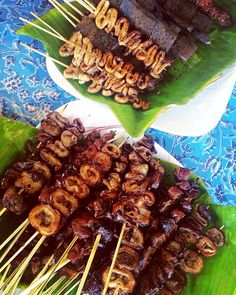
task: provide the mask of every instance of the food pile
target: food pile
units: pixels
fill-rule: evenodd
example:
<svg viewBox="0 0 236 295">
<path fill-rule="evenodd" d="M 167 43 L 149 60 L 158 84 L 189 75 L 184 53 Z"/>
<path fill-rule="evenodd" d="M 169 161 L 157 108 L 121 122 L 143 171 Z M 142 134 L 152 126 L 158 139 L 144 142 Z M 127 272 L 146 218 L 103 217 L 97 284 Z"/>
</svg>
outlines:
<svg viewBox="0 0 236 295">
<path fill-rule="evenodd" d="M 105 128 L 86 130 L 79 118 L 71 122 L 56 112 L 52 112 L 42 121 L 40 130 L 36 137 L 36 142 L 29 142 L 28 146 L 29 154 L 25 160 L 16 163 L 7 170 L 1 183 L 2 203 L 8 211 L 21 217 L 27 214 L 31 227 L 21 236 L 9 255 L 13 254 L 29 237 L 35 230 L 47 238 L 30 263 L 31 274 L 35 276 L 42 270 L 51 255 L 55 252 L 55 257 L 51 264 L 55 264 L 74 236 L 78 236 L 78 240 L 67 255 L 71 262 L 58 272 L 69 278 L 83 273 L 87 261 L 97 235 L 102 236 L 89 276 L 84 288 L 84 292 L 93 295 L 100 295 L 105 284 L 121 227 L 125 223 L 126 227 L 122 242 L 109 285 L 109 294 L 113 294 L 118 287 L 118 294 L 172 294 L 179 293 L 186 287 L 186 274 L 198 275 L 203 269 L 203 256 L 210 257 L 217 253 L 217 247 L 224 245 L 224 232 L 212 225 L 212 217 L 208 209 L 202 204 L 195 206 L 194 201 L 200 197 L 201 189 L 196 178 L 192 180 L 189 169 L 177 167 L 174 173 L 176 184 L 167 188 L 164 180 L 171 176 L 165 174 L 165 169 L 156 157 L 153 139 L 148 134 L 133 144 L 123 141 L 112 131 L 107 132 Z M 29 247 L 11 262 L 15 268 L 29 254 Z M 37 236 L 30 247 L 34 246 L 38 238 Z"/>
<path fill-rule="evenodd" d="M 149 103 L 141 98 L 146 93 L 156 89 L 166 70 L 171 67 L 176 59 L 187 61 L 197 51 L 197 45 L 194 40 L 209 45 L 211 41 L 208 34 L 213 27 L 213 21 L 222 26 L 227 27 L 232 26 L 232 20 L 230 15 L 210 1 L 196 0 L 151 0 L 146 1 L 136 0 L 110 0 L 93 1 L 97 5 L 93 12 L 88 15 L 85 14 L 77 25 L 76 31 L 71 36 L 68 42 L 61 46 L 59 50 L 60 55 L 64 57 L 73 56 L 70 66 L 64 72 L 65 78 L 79 80 L 79 83 L 91 82 L 88 88 L 88 92 L 97 93 L 101 91 L 103 96 L 109 97 L 113 96 L 116 102 L 124 104 L 129 103 L 136 109 L 145 110 L 149 109 Z"/>
</svg>

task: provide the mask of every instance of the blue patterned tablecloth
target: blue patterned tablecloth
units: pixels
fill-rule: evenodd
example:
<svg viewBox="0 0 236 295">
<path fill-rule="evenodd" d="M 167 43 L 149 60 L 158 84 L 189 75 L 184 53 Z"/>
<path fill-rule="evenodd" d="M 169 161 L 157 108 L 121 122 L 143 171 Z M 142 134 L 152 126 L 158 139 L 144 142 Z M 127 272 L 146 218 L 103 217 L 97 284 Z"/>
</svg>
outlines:
<svg viewBox="0 0 236 295">
<path fill-rule="evenodd" d="M 48 11 L 51 7 L 47 0 L 0 0 L 0 114 L 36 125 L 45 113 L 75 99 L 66 93 L 52 81 L 47 72 L 45 65 L 45 59 L 37 54 L 23 50 L 18 45 L 19 38 L 14 31 L 23 25 L 18 16 L 23 16 L 28 19 L 32 19 L 30 11 L 40 15 Z M 206 135 L 199 137 L 186 137 L 176 136 L 151 129 L 149 130 L 162 146 L 184 165 L 200 176 L 204 181 L 214 202 L 224 204 L 236 205 L 236 85 L 234 91 L 228 105 L 227 110 L 216 128 Z M 21 41 L 25 42 L 35 47 L 42 49 L 42 45 L 25 36 L 20 36 Z"/>
</svg>

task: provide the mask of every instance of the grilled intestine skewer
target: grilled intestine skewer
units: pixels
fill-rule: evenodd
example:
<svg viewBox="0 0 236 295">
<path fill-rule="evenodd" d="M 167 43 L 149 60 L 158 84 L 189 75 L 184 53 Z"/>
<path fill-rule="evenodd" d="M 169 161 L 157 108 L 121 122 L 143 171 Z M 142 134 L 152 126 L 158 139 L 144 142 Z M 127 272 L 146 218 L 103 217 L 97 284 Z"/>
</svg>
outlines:
<svg viewBox="0 0 236 295">
<path fill-rule="evenodd" d="M 228 27 L 232 26 L 233 22 L 231 17 L 229 13 L 228 13 L 224 10 L 214 4 L 212 0 L 190 0 L 198 7 L 199 7 L 202 12 L 209 16 L 212 20 L 216 21 L 219 25 L 224 27 Z"/>
<path fill-rule="evenodd" d="M 103 95 L 107 96 L 111 96 L 115 94 L 115 100 L 119 103 L 131 103 L 134 108 L 144 110 L 148 109 L 149 105 L 148 101 L 141 100 L 138 96 L 138 91 L 132 86 L 125 81 L 125 79 L 119 79 L 114 77 L 105 70 L 105 67 L 102 72 L 98 64 L 92 65 L 86 65 L 83 61 L 78 67 L 78 59 L 73 61 L 76 63 L 76 67 L 73 63 L 69 66 L 68 66 L 61 62 L 56 60 L 45 54 L 23 43 L 19 43 L 28 49 L 36 52 L 42 55 L 50 58 L 54 61 L 63 66 L 67 68 L 64 73 L 66 78 L 78 79 L 80 83 L 92 81 L 92 84 L 88 88 L 89 93 L 96 93 L 102 90 Z M 137 72 L 132 73 L 132 69 L 130 64 L 129 82 L 133 79 L 138 77 L 137 82 L 140 88 L 145 89 L 148 85 L 149 78 L 148 75 L 142 75 L 144 74 L 137 75 Z M 105 64 L 107 57 L 113 58 L 112 52 L 105 56 Z M 27 22 L 34 26 L 36 25 L 22 18 L 22 20 Z M 67 41 L 70 46 L 74 47 L 74 43 Z M 96 53 L 100 53 L 100 58 L 102 52 L 98 50 L 95 50 Z M 92 55 L 94 59 L 99 57 L 99 55 Z M 90 42 L 87 38 L 84 43 L 88 44 Z M 123 72 L 127 71 L 127 69 L 124 69 Z M 58 36 L 59 40 L 61 38 Z M 41 28 L 37 26 L 39 29 Z M 52 35 L 56 36 L 55 34 Z"/>
</svg>

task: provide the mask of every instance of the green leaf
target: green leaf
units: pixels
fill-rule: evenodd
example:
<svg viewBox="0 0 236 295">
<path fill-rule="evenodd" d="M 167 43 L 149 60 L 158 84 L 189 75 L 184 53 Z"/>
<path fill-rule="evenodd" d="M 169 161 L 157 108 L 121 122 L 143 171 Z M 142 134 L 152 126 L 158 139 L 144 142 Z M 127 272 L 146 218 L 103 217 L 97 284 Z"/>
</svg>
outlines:
<svg viewBox="0 0 236 295">
<path fill-rule="evenodd" d="M 235 295 L 236 269 L 236 234 L 235 230 L 236 226 L 236 207 L 225 207 L 212 204 L 210 197 L 202 181 L 199 179 L 202 191 L 202 196 L 195 202 L 209 204 L 210 209 L 214 216 L 214 222 L 218 227 L 225 226 L 224 230 L 226 237 L 226 245 L 218 250 L 217 256 L 205 260 L 203 272 L 197 276 L 188 276 L 188 283 L 186 288 L 182 294 L 187 295 Z M 25 146 L 27 141 L 32 138 L 37 133 L 37 129 L 19 122 L 0 117 L 0 172 L 4 171 L 17 159 L 23 155 L 25 155 Z M 19 218 L 12 214 L 7 213 L 1 218 L 0 225 L 0 243 L 6 238 L 13 229 L 17 227 L 21 221 L 25 219 L 25 215 L 20 222 Z M 165 184 L 169 186 L 174 184 L 173 170 L 178 166 L 165 161 L 161 161 L 166 171 Z M 199 178 L 192 173 L 191 178 L 194 179 Z M 21 284 L 22 289 L 26 287 L 26 284 Z M 71 295 L 77 293 L 75 291 L 70 293 Z"/>
<path fill-rule="evenodd" d="M 152 123 L 158 115 L 166 109 L 169 105 L 174 104 L 178 105 L 185 104 L 206 86 L 214 78 L 224 69 L 236 60 L 236 24 L 228 29 L 215 28 L 211 33 L 212 45 L 207 46 L 198 43 L 198 49 L 196 54 L 186 63 L 178 61 L 169 72 L 165 82 L 164 81 L 159 90 L 161 94 L 154 93 L 145 95 L 145 98 L 151 102 L 151 108 L 146 111 L 137 111 L 130 106 L 117 104 L 112 98 L 106 98 L 101 95 L 94 94 L 89 94 L 86 90 L 86 85 L 80 85 L 75 81 L 69 80 L 73 87 L 83 95 L 88 98 L 108 105 L 113 112 L 130 135 L 134 137 L 140 136 Z M 70 59 L 60 57 L 58 51 L 59 48 L 62 43 L 57 39 L 29 25 L 17 30 L 18 33 L 29 35 L 43 43 L 47 52 L 53 57 L 67 64 L 70 64 Z M 54 8 L 42 18 L 61 33 L 64 37 L 69 38 L 73 30 L 73 28 L 68 21 L 63 18 Z M 219 0 L 219 4 L 228 10 L 236 21 L 236 6 L 234 0 Z M 56 65 L 62 73 L 63 67 Z M 70 7 L 66 7 L 73 13 Z M 41 25 L 38 21 L 34 22 Z"/>
<path fill-rule="evenodd" d="M 38 131 L 37 129 L 33 127 L 18 121 L 11 120 L 0 116 L 0 141 L 1 145 L 0 152 L 0 177 L 9 165 L 13 163 L 19 158 L 23 157 L 25 154 L 25 147 L 26 141 L 34 138 Z"/>
</svg>

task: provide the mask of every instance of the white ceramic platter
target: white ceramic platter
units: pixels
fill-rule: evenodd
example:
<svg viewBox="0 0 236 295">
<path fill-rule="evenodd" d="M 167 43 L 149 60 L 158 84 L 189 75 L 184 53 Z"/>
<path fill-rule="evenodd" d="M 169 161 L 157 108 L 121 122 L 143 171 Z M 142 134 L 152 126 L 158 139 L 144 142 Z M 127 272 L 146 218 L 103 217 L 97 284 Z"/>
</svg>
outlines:
<svg viewBox="0 0 236 295">
<path fill-rule="evenodd" d="M 225 111 L 236 80 L 236 64 L 234 64 L 224 71 L 220 76 L 215 79 L 214 83 L 212 83 L 186 104 L 178 106 L 176 105 L 172 105 L 158 116 L 151 127 L 159 130 L 177 135 L 186 136 L 199 136 L 207 133 L 213 129 L 217 125 Z M 46 63 L 48 72 L 55 83 L 67 92 L 76 98 L 81 100 L 80 106 L 88 101 L 88 99 L 80 94 L 63 76 L 51 60 L 47 59 Z M 100 104 L 93 101 L 92 107 L 97 109 Z M 108 115 L 113 121 L 117 121 L 115 116 L 113 113 Z M 107 105 L 102 105 L 102 108 L 108 110 Z"/>
</svg>

